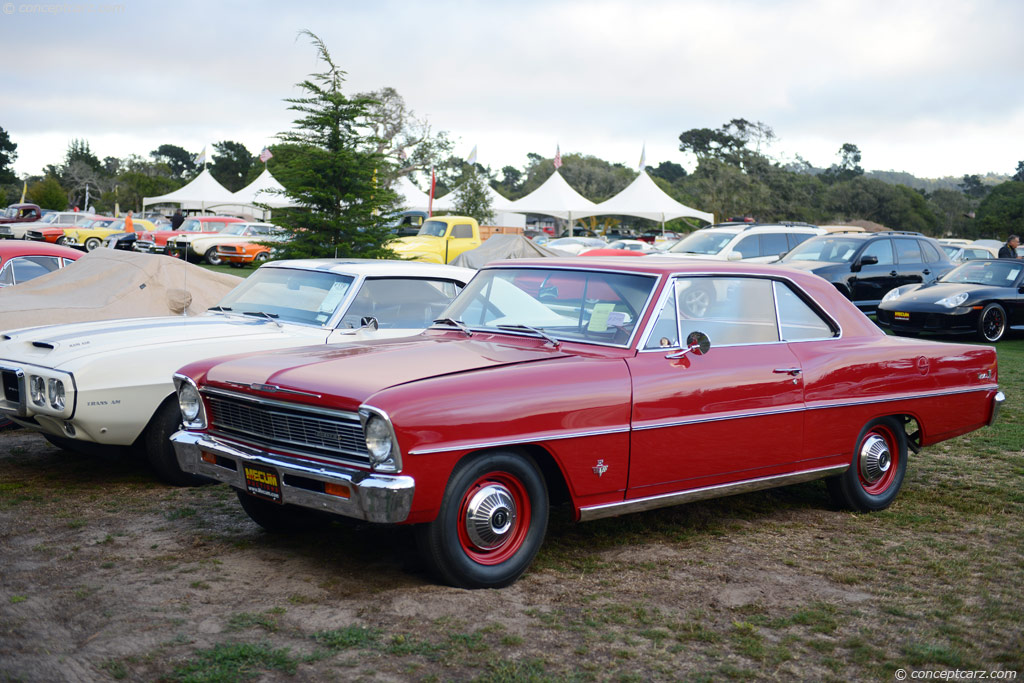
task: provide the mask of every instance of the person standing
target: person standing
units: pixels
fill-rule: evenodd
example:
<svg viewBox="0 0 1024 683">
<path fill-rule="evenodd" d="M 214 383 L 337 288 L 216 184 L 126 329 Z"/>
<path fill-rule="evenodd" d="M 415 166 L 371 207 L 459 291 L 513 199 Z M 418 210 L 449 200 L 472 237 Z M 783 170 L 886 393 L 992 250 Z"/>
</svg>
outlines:
<svg viewBox="0 0 1024 683">
<path fill-rule="evenodd" d="M 178 209 L 173 215 L 170 220 L 172 230 L 178 230 L 181 225 L 184 221 L 184 218 L 182 214 L 181 209 Z"/>
<path fill-rule="evenodd" d="M 998 252 L 998 258 L 1003 258 L 1018 259 L 1022 257 L 1016 252 L 1017 248 L 1020 244 L 1020 238 L 1016 235 L 1010 235 L 1005 245 L 1000 248 Z"/>
<path fill-rule="evenodd" d="M 134 233 L 135 231 L 132 217 L 133 213 L 130 209 L 125 216 L 124 231 L 128 233 Z"/>
</svg>

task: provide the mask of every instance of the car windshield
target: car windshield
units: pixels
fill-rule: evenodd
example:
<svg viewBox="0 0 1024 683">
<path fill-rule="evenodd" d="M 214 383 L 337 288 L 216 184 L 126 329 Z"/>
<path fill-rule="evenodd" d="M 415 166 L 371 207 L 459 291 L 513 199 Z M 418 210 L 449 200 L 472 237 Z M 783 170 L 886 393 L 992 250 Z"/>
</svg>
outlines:
<svg viewBox="0 0 1024 683">
<path fill-rule="evenodd" d="M 13 218 L 18 216 L 18 209 L 11 207 L 9 207 L 3 210 L 2 217 L 7 218 Z"/>
<path fill-rule="evenodd" d="M 41 223 L 50 224 L 54 223 L 58 220 L 59 214 L 55 213 L 51 213 L 43 217 L 39 222 Z"/>
<path fill-rule="evenodd" d="M 428 220 L 420 227 L 418 234 L 420 236 L 444 236 L 448 227 L 446 223 L 442 221 Z"/>
<path fill-rule="evenodd" d="M 780 264 L 795 261 L 818 261 L 840 263 L 850 262 L 860 246 L 864 244 L 864 240 L 849 238 L 822 236 L 806 240 L 797 246 L 781 259 Z"/>
<path fill-rule="evenodd" d="M 441 317 L 462 323 L 474 330 L 506 332 L 509 327 L 515 328 L 516 333 L 547 335 L 555 339 L 619 345 L 628 344 L 656 282 L 653 276 L 600 271 L 535 268 L 497 268 L 481 270 Z"/>
<path fill-rule="evenodd" d="M 940 282 L 948 283 L 971 284 L 997 286 L 1012 286 L 1024 268 L 1024 264 L 1001 261 L 974 260 L 962 264 L 940 278 Z"/>
<path fill-rule="evenodd" d="M 735 237 L 736 233 L 731 231 L 702 230 L 693 233 L 682 239 L 670 248 L 667 252 L 686 254 L 717 255 Z"/>
<path fill-rule="evenodd" d="M 344 299 L 354 279 L 349 275 L 322 271 L 300 270 L 281 268 L 260 268 L 224 297 L 214 309 L 258 316 L 263 315 L 283 321 L 323 326 L 332 316 Z"/>
<path fill-rule="evenodd" d="M 250 224 L 242 223 L 230 223 L 219 233 L 223 235 L 231 235 L 236 236 L 243 235 Z"/>
<path fill-rule="evenodd" d="M 177 230 L 187 232 L 197 232 L 202 230 L 201 221 L 194 219 L 188 219 L 183 222 L 181 226 Z"/>
</svg>

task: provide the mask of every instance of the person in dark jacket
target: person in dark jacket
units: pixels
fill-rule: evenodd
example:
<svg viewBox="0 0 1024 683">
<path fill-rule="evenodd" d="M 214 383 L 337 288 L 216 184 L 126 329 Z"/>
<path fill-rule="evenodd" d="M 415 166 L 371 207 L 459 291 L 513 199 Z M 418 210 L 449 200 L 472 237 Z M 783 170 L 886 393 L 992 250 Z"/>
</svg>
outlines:
<svg viewBox="0 0 1024 683">
<path fill-rule="evenodd" d="M 184 217 L 183 216 L 180 209 L 173 214 L 170 220 L 171 226 L 173 230 L 178 230 L 178 229 L 184 221 Z"/>
<path fill-rule="evenodd" d="M 1005 245 L 1000 248 L 998 252 L 998 258 L 1006 258 L 1017 259 L 1021 258 L 1016 251 L 1020 243 L 1020 238 L 1016 235 L 1010 235 Z"/>
</svg>

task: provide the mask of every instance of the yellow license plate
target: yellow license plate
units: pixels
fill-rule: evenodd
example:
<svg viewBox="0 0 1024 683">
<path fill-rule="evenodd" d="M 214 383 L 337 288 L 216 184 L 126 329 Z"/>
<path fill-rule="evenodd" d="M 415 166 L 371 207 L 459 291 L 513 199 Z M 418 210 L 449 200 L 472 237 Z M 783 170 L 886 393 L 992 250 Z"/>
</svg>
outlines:
<svg viewBox="0 0 1024 683">
<path fill-rule="evenodd" d="M 894 315 L 895 319 L 900 320 L 909 320 L 911 315 L 907 312 L 895 312 Z"/>
<path fill-rule="evenodd" d="M 244 465 L 243 467 L 247 490 L 251 494 L 280 503 L 283 502 L 282 497 L 279 474 L 274 469 L 251 465 Z"/>
</svg>

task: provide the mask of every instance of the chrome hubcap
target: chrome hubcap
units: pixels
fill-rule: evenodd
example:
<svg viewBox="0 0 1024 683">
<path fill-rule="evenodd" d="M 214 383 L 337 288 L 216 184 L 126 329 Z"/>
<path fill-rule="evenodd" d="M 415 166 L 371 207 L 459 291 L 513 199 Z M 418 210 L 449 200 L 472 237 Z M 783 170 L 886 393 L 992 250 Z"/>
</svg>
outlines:
<svg viewBox="0 0 1024 683">
<path fill-rule="evenodd" d="M 892 461 L 891 455 L 886 439 L 872 433 L 864 442 L 862 446 L 859 459 L 860 463 L 860 471 L 863 479 L 869 483 L 874 483 L 881 479 L 890 468 Z"/>
<path fill-rule="evenodd" d="M 508 489 L 500 485 L 492 484 L 482 488 L 473 495 L 467 506 L 465 522 L 466 531 L 471 541 L 480 549 L 492 549 L 501 545 L 506 539 L 514 526 L 517 514 L 516 505 Z"/>
</svg>

